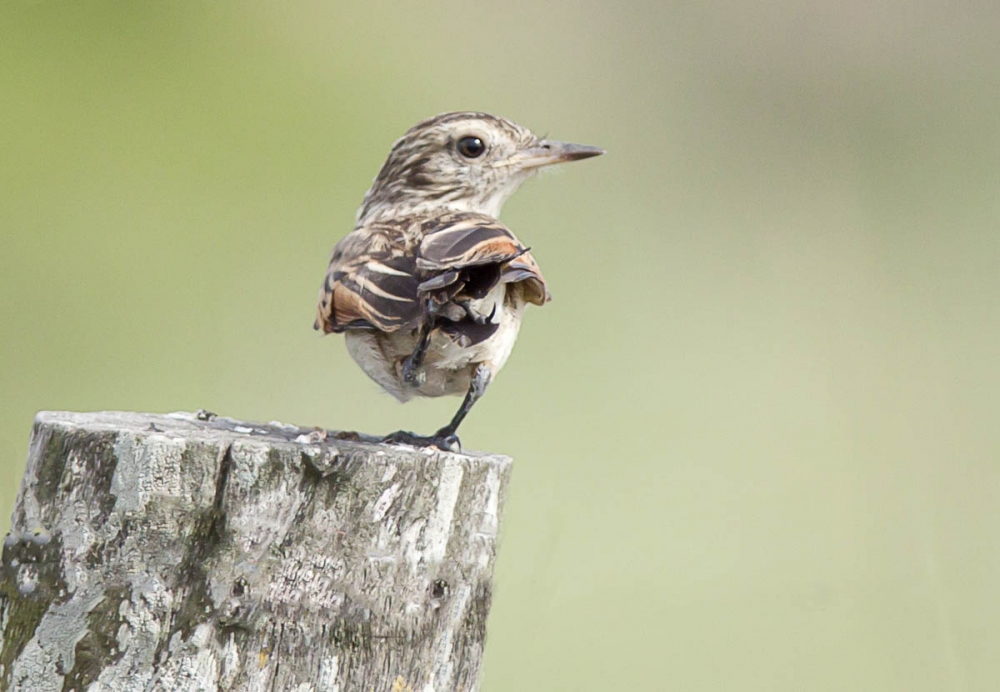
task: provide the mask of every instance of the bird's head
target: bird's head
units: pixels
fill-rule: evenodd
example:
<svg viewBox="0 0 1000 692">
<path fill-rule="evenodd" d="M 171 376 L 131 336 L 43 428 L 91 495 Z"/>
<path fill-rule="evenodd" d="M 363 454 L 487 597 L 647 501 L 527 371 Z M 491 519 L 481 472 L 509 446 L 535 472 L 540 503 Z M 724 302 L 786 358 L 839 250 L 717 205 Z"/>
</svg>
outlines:
<svg viewBox="0 0 1000 692">
<path fill-rule="evenodd" d="M 509 120 L 485 113 L 456 112 L 439 115 L 417 124 L 395 143 L 358 212 L 359 220 L 386 213 L 435 210 L 472 211 L 497 217 L 504 203 L 524 181 L 544 166 L 592 157 L 605 153 L 601 148 L 540 139 L 528 130 Z"/>
</svg>

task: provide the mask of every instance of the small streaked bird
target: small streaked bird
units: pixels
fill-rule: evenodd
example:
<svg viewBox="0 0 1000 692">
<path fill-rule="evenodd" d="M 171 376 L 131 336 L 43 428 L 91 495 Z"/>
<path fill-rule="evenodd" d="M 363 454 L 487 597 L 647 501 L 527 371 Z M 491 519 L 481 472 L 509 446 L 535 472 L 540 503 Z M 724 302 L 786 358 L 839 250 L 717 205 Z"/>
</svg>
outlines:
<svg viewBox="0 0 1000 692">
<path fill-rule="evenodd" d="M 550 298 L 543 275 L 528 249 L 497 218 L 505 201 L 541 167 L 604 154 L 600 148 L 538 138 L 528 130 L 506 119 L 485 113 L 459 112 L 442 114 L 418 123 L 396 142 L 358 210 L 356 227 L 335 246 L 320 294 L 315 328 L 327 333 L 344 333 L 348 352 L 368 376 L 403 403 L 415 396 L 465 395 L 452 420 L 430 437 L 402 431 L 386 436 L 385 440 L 459 450 L 457 428 L 511 354 L 526 304 L 544 305 Z"/>
</svg>

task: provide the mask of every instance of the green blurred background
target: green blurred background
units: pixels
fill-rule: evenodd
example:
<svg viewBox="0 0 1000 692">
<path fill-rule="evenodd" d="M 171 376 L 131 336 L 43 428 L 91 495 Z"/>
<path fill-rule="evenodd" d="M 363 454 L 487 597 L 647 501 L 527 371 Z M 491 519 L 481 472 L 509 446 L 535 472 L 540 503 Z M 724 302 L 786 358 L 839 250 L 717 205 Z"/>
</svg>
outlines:
<svg viewBox="0 0 1000 692">
<path fill-rule="evenodd" d="M 515 456 L 487 648 L 484 690 L 1000 690 L 1000 55 L 996 3 L 737 2 L 685 3 L 10 2 L 0 5 L 0 512 L 9 513 L 21 475 L 32 417 L 37 409 L 215 410 L 226 415 L 368 431 L 433 430 L 449 418 L 458 399 L 396 404 L 355 368 L 338 337 L 321 338 L 311 328 L 315 299 L 332 245 L 352 227 L 354 211 L 393 140 L 419 119 L 445 110 L 478 109 L 500 113 L 552 137 L 604 146 L 610 154 L 531 181 L 508 205 L 503 217 L 540 261 L 556 300 L 530 311 L 510 363 L 463 427 L 465 445 Z"/>
</svg>

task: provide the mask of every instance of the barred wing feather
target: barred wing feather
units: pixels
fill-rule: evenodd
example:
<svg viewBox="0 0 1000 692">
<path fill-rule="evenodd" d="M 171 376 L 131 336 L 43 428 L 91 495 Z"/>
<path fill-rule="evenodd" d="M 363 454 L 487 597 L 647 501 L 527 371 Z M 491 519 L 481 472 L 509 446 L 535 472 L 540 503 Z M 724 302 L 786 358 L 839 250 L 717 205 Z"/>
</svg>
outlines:
<svg viewBox="0 0 1000 692">
<path fill-rule="evenodd" d="M 469 213 L 455 213 L 420 221 L 358 228 L 339 243 L 334 251 L 320 295 L 315 327 L 327 333 L 356 329 L 371 329 L 387 332 L 418 326 L 428 315 L 428 301 L 443 304 L 482 298 L 499 282 L 524 284 L 526 300 L 541 305 L 549 299 L 542 273 L 528 251 L 506 227 L 491 217 Z M 435 314 L 447 316 L 448 310 L 438 310 Z"/>
<path fill-rule="evenodd" d="M 416 265 L 426 271 L 435 273 L 433 277 L 422 284 L 421 289 L 438 288 L 450 281 L 458 281 L 464 269 L 493 265 L 496 269 L 496 279 L 485 286 L 483 280 L 473 282 L 478 292 L 486 293 L 497 280 L 507 283 L 526 283 L 526 298 L 539 306 L 550 299 L 539 267 L 528 251 L 504 225 L 488 216 L 470 213 L 461 213 L 446 217 L 433 227 L 425 227 Z M 465 272 L 470 279 L 472 272 Z M 493 279 L 491 273 L 485 279 Z"/>
</svg>

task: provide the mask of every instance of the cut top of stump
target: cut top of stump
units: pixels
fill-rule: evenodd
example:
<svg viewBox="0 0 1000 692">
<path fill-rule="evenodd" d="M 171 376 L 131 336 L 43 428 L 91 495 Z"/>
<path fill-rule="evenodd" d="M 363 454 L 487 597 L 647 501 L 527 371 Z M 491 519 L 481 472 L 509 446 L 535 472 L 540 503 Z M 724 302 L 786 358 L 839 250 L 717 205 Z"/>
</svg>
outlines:
<svg viewBox="0 0 1000 692">
<path fill-rule="evenodd" d="M 303 449 L 319 446 L 372 453 L 391 453 L 396 456 L 418 455 L 422 456 L 447 455 L 502 466 L 510 465 L 511 459 L 507 456 L 473 451 L 447 452 L 433 448 L 381 442 L 379 438 L 356 433 L 326 430 L 314 427 L 301 427 L 274 421 L 265 424 L 236 420 L 205 411 L 156 414 L 114 411 L 90 412 L 40 411 L 35 418 L 35 427 L 46 425 L 103 432 L 120 432 L 136 434 L 161 434 L 171 438 L 207 442 L 227 442 L 255 440 L 279 446 L 290 442 Z"/>
</svg>

